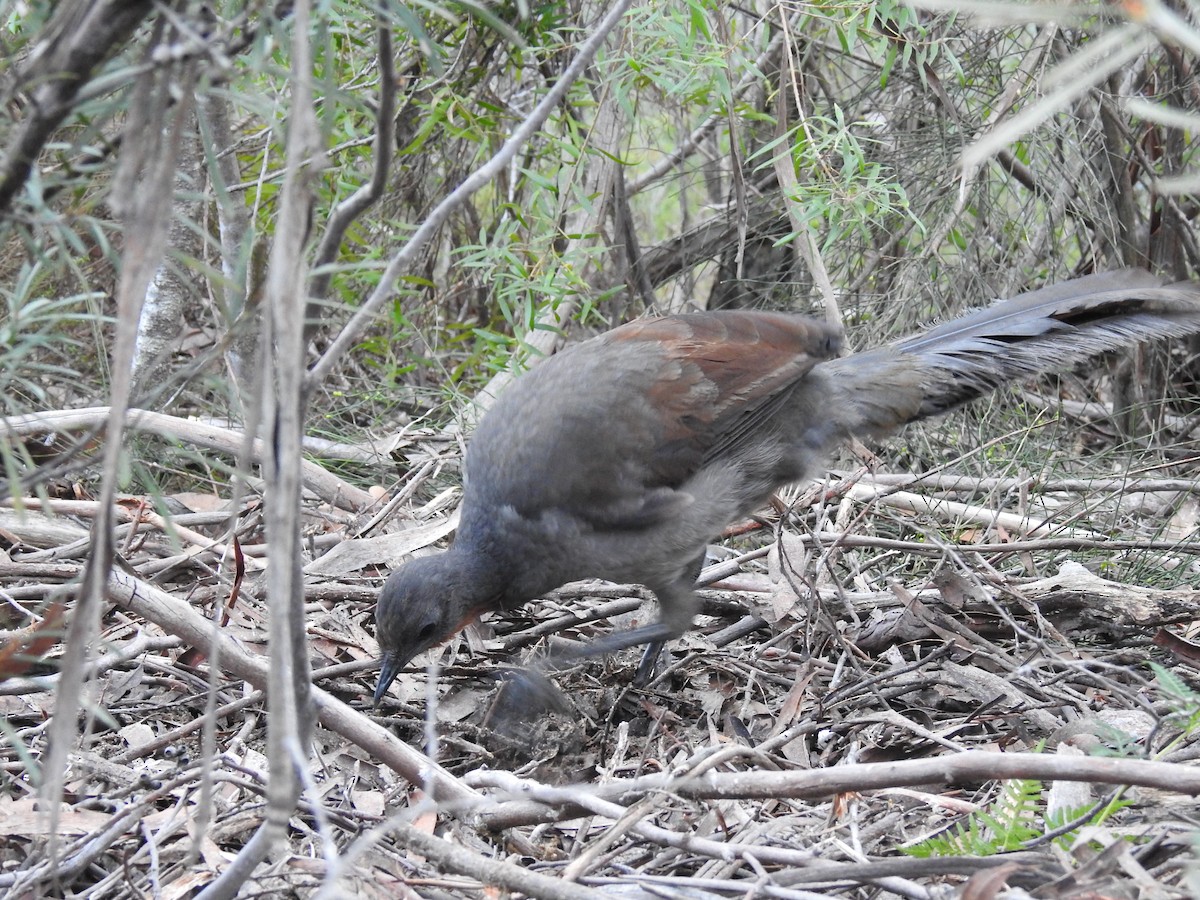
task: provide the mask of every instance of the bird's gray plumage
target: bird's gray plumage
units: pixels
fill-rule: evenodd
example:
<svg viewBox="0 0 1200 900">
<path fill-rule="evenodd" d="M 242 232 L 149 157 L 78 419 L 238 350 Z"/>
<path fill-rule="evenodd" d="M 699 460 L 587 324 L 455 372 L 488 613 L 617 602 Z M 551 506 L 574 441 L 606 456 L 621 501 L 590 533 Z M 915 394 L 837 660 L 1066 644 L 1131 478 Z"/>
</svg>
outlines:
<svg viewBox="0 0 1200 900">
<path fill-rule="evenodd" d="M 625 645 L 677 635 L 689 626 L 697 603 L 692 587 L 695 561 L 726 525 L 760 506 L 779 486 L 811 474 L 839 442 L 853 435 L 881 435 L 916 420 L 942 413 L 1018 378 L 1066 368 L 1096 354 L 1146 340 L 1200 332 L 1200 287 L 1193 283 L 1166 286 L 1146 272 L 1127 270 L 1084 277 L 1028 293 L 945 323 L 891 345 L 840 358 L 837 331 L 805 317 L 744 311 L 705 313 L 630 323 L 550 358 L 512 384 L 481 423 L 468 447 L 468 479 L 456 542 L 448 552 L 408 563 L 388 577 L 376 612 L 384 668 L 375 699 L 415 654 L 447 638 L 480 612 L 514 607 L 569 580 L 596 577 L 647 584 L 661 600 L 662 623 L 627 635 Z"/>
</svg>

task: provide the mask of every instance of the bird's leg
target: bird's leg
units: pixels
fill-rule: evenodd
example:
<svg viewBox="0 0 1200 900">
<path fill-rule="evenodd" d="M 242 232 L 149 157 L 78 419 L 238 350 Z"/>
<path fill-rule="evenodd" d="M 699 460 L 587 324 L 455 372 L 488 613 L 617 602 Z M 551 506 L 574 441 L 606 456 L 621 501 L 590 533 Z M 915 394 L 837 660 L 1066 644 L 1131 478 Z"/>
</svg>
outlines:
<svg viewBox="0 0 1200 900">
<path fill-rule="evenodd" d="M 635 675 L 634 684 L 640 687 L 650 680 L 659 656 L 666 642 L 679 637 L 690 628 L 700 603 L 692 588 L 705 561 L 702 554 L 689 567 L 679 581 L 665 585 L 651 585 L 660 603 L 660 621 L 624 632 L 615 633 L 564 653 L 552 655 L 546 661 L 549 668 L 556 668 L 575 660 L 609 655 L 618 651 L 643 644 L 648 645 Z"/>
<path fill-rule="evenodd" d="M 662 652 L 666 645 L 666 640 L 651 640 L 647 645 L 637 668 L 632 683 L 636 687 L 642 688 L 651 681 L 654 675 Z M 698 582 L 707 558 L 707 550 L 703 550 L 692 562 L 686 572 L 686 578 L 694 585 Z M 690 620 L 685 627 L 690 627 Z"/>
<path fill-rule="evenodd" d="M 643 644 L 649 644 L 651 648 L 657 647 L 660 651 L 665 642 L 679 636 L 683 632 L 662 621 L 649 625 L 627 631 L 614 633 L 561 654 L 550 656 L 550 662 L 563 662 L 609 655 L 625 649 Z"/>
<path fill-rule="evenodd" d="M 632 680 L 633 686 L 640 688 L 644 687 L 650 683 L 656 673 L 659 661 L 666 644 L 666 641 L 654 641 L 647 644 Z"/>
<path fill-rule="evenodd" d="M 662 618 L 656 623 L 621 632 L 547 656 L 535 668 L 508 670 L 501 675 L 504 685 L 498 706 L 488 718 L 499 723 L 500 730 L 511 735 L 513 727 L 551 710 L 566 711 L 566 702 L 545 673 L 552 673 L 579 660 L 609 655 L 642 644 L 648 645 L 633 679 L 634 686 L 641 687 L 650 681 L 661 652 L 667 641 L 677 638 L 690 628 L 699 604 L 693 586 L 698 579 L 706 557 L 702 552 L 689 566 L 679 581 L 663 586 L 652 586 L 659 601 Z"/>
<path fill-rule="evenodd" d="M 642 688 L 649 684 L 656 672 L 661 655 L 666 645 L 668 639 L 650 639 L 647 643 L 631 683 L 634 687 Z"/>
</svg>

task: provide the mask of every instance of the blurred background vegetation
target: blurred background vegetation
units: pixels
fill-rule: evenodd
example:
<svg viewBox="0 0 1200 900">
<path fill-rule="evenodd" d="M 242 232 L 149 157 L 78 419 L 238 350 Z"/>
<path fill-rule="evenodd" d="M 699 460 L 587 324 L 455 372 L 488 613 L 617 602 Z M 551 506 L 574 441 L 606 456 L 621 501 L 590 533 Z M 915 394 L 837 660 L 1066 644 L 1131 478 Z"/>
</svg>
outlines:
<svg viewBox="0 0 1200 900">
<path fill-rule="evenodd" d="M 753 306 L 817 312 L 835 302 L 856 347 L 878 342 L 966 306 L 1086 272 L 1132 264 L 1187 278 L 1200 260 L 1194 224 L 1194 30 L 1147 7 L 1134 23 L 1114 7 L 986 5 L 986 22 L 968 5 L 926 10 L 888 0 L 743 4 L 674 0 L 634 5 L 588 70 L 512 164 L 453 213 L 395 285 L 394 299 L 312 394 L 310 432 L 345 441 L 376 441 L 413 423 L 439 427 L 534 335 L 560 327 L 577 336 L 652 310 Z M 135 368 L 134 405 L 201 417 L 241 418 L 253 359 L 266 250 L 274 233 L 291 96 L 288 80 L 290 3 L 0 1 L 0 128 L 5 154 L 0 179 L 0 394 L 7 414 L 102 405 L 108 393 L 114 286 L 131 250 L 120 212 L 146 190 L 135 156 L 162 122 L 142 121 L 140 84 L 152 72 L 169 83 L 172 113 L 186 103 L 189 119 L 179 133 L 166 259 L 151 284 Z M 333 256 L 309 347 L 314 361 L 376 284 L 387 261 L 440 200 L 492 154 L 554 83 L 604 7 L 591 3 L 401 3 L 340 0 L 316 5 L 312 28 L 319 120 L 325 149 L 309 231 L 317 242 L 335 205 L 371 179 L 381 74 L 378 29 L 389 31 L 397 111 L 387 136 L 395 155 L 380 201 L 354 221 Z M 1162 385 L 1127 376 L 1120 398 L 1160 398 Z M 161 456 L 135 459 L 139 477 L 160 481 Z"/>
</svg>

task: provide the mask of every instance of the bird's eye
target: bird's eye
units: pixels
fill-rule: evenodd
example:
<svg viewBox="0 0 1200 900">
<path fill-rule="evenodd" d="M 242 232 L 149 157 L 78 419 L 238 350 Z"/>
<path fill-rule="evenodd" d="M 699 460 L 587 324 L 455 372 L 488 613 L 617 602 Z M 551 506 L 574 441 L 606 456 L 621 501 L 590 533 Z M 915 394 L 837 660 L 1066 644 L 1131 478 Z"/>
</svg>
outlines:
<svg viewBox="0 0 1200 900">
<path fill-rule="evenodd" d="M 422 626 L 418 633 L 419 639 L 423 642 L 430 641 L 436 638 L 436 625 L 433 623 L 427 623 Z"/>
</svg>

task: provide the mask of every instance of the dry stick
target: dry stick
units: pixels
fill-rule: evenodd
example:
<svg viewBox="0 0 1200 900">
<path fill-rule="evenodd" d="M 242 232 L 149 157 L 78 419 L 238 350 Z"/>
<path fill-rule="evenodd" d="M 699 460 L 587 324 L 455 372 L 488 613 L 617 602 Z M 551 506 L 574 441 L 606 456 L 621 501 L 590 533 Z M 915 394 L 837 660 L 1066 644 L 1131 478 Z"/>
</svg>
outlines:
<svg viewBox="0 0 1200 900">
<path fill-rule="evenodd" d="M 1028 405 L 1081 421 L 1094 422 L 1107 422 L 1113 419 L 1113 411 L 1100 402 L 1072 400 L 1064 398 L 1047 397 L 1030 390 L 1018 390 L 1018 396 Z M 1163 427 L 1190 437 L 1194 437 L 1195 423 L 1192 417 L 1172 414 L 1164 411 L 1159 414 Z M 1179 461 L 1173 460 L 1165 465 L 1178 464 Z"/>
<path fill-rule="evenodd" d="M 992 869 L 1008 868 L 1014 870 L 1023 866 L 1035 868 L 1044 863 L 1045 857 L 1039 854 L 1022 852 L 1007 852 L 990 857 L 888 858 L 856 863 L 815 863 L 809 867 L 777 873 L 774 882 L 784 888 L 799 885 L 824 885 L 834 882 L 870 882 L 881 887 L 894 881 L 897 876 L 932 878 L 941 875 L 967 875 Z M 920 897 L 941 896 L 922 890 Z M 909 893 L 900 896 L 915 896 Z"/>
<path fill-rule="evenodd" d="M 171 185 L 176 166 L 180 135 L 190 115 L 190 70 L 183 69 L 184 98 L 169 115 L 170 96 L 177 68 L 168 66 L 139 80 L 130 102 L 131 113 L 125 126 L 132 132 L 142 131 L 140 141 L 123 143 L 121 160 L 110 197 L 126 238 L 117 293 L 117 328 L 111 356 L 111 390 L 113 415 L 104 423 L 103 463 L 99 499 L 103 508 L 92 529 L 93 544 L 64 638 L 65 651 L 61 666 L 61 684 L 50 725 L 40 796 L 48 807 L 52 835 L 56 832 L 69 755 L 78 737 L 77 715 L 81 705 L 87 659 L 101 623 L 101 600 L 114 558 L 112 518 L 124 441 L 124 422 L 133 389 L 131 372 L 136 349 L 137 325 L 153 273 L 165 254 L 167 225 L 171 212 Z M 49 853 L 52 865 L 57 851 L 57 836 L 51 838 Z M 165 39 L 165 29 L 158 28 L 151 43 Z"/>
<path fill-rule="evenodd" d="M 592 622 L 606 619 L 634 611 L 646 603 L 642 597 L 630 597 L 629 592 L 636 589 L 624 585 L 619 591 L 621 597 L 593 607 L 569 613 L 541 622 L 504 639 L 502 646 L 503 652 L 508 653 L 534 643 L 542 637 Z M 591 590 L 584 592 L 587 596 L 597 596 Z"/>
<path fill-rule="evenodd" d="M 147 506 L 135 511 L 123 506 L 114 507 L 114 518 L 129 524 L 150 524 L 164 534 L 177 536 L 194 546 L 182 554 L 184 558 L 208 551 L 219 557 L 231 551 L 228 545 L 180 525 L 173 520 L 169 521 Z M 99 514 L 101 508 L 98 501 L 64 500 L 50 500 L 46 503 L 37 497 L 21 499 L 22 506 L 31 509 L 44 509 L 59 515 L 69 515 L 92 518 Z M 11 506 L 12 500 L 0 501 L 0 507 Z M 221 513 L 222 520 L 228 520 L 230 513 Z"/>
<path fill-rule="evenodd" d="M 320 689 L 314 688 L 313 695 L 319 721 L 394 769 L 414 784 L 429 784 L 436 800 L 472 806 L 489 803 L 451 774 L 358 712 Z M 212 637 L 211 623 L 187 604 L 162 590 L 122 571 L 114 571 L 108 585 L 108 598 L 130 612 L 183 639 L 188 645 L 199 648 L 209 647 Z M 267 688 L 268 660 L 248 651 L 232 637 L 222 633 L 218 635 L 220 668 L 248 682 L 260 691 Z"/>
<path fill-rule="evenodd" d="M 521 779 L 511 773 L 493 770 L 479 772 L 476 782 L 516 795 L 521 795 L 550 807 L 582 809 L 590 814 L 612 819 L 657 844 L 724 860 L 743 859 L 751 850 L 757 861 L 775 865 L 804 866 L 817 859 L 812 851 L 786 848 L 751 847 L 675 831 L 652 824 L 643 814 L 638 817 L 629 816 L 631 810 L 611 800 L 599 798 L 589 786 L 552 787 Z"/>
<path fill-rule="evenodd" d="M 304 424 L 304 307 L 308 275 L 305 254 L 319 161 L 310 162 L 321 149 L 321 135 L 314 108 L 308 1 L 295 3 L 291 48 L 291 76 L 292 100 L 285 151 L 285 174 L 264 290 L 265 312 L 258 373 L 260 433 L 271 437 L 262 463 L 266 488 L 266 525 L 270 548 L 267 587 L 269 641 L 267 747 L 269 773 L 266 814 L 256 830 L 229 863 L 199 895 L 204 900 L 223 900 L 238 894 L 261 862 L 281 843 L 304 786 L 299 776 L 309 755 L 312 732 L 311 675 L 306 646 L 300 530 L 302 483 L 300 453 Z M 214 664 L 218 664 L 219 645 L 213 643 Z"/>
<path fill-rule="evenodd" d="M 87 530 L 64 518 L 54 518 L 38 513 L 22 513 L 8 509 L 0 509 L 0 526 L 7 534 L 7 539 L 19 541 L 26 547 L 44 548 L 18 555 L 18 566 L 33 563 L 45 563 L 64 558 L 63 554 L 68 551 L 64 545 L 86 547 L 90 538 Z M 36 569 L 31 577 L 36 577 Z"/>
<path fill-rule="evenodd" d="M 420 487 L 430 478 L 432 473 L 441 466 L 441 460 L 431 459 L 425 462 L 417 472 L 408 474 L 407 482 L 399 492 L 366 521 L 356 525 L 353 531 L 353 537 L 360 537 L 391 518 L 397 508 L 408 502 Z"/>
<path fill-rule="evenodd" d="M 1092 757 L 1065 757 L 1028 753 L 997 753 L 973 750 L 933 759 L 837 766 L 819 770 L 721 773 L 709 772 L 697 777 L 687 775 L 653 775 L 595 786 L 579 785 L 560 789 L 549 801 L 512 800 L 478 812 L 479 824 L 496 830 L 578 817 L 594 811 L 572 795 L 584 795 L 602 801 L 621 802 L 659 790 L 691 800 L 757 800 L 790 799 L 816 800 L 846 793 L 925 784 L 976 784 L 1002 779 L 1059 780 L 1148 787 L 1194 796 L 1200 794 L 1200 770 L 1192 766 L 1154 761 Z M 497 772 L 476 772 L 467 782 L 479 786 L 496 784 Z"/>
<path fill-rule="evenodd" d="M 916 493 L 900 491 L 884 491 L 860 483 L 850 485 L 844 494 L 858 501 L 896 508 L 903 511 L 939 515 L 951 520 L 973 522 L 990 528 L 999 527 L 1011 532 L 1044 537 L 1049 537 L 1064 530 L 1067 526 L 1055 523 L 1042 517 L 1033 518 L 1018 514 L 994 510 L 988 507 L 966 504 L 960 502 L 927 497 Z M 1100 540 L 1102 535 L 1086 529 L 1071 527 L 1072 533 L 1093 540 Z"/>
<path fill-rule="evenodd" d="M 129 409 L 125 417 L 125 426 L 137 431 L 150 433 L 237 455 L 244 450 L 245 437 L 241 429 L 220 427 L 147 410 Z M 102 428 L 111 413 L 111 407 L 95 407 L 76 410 L 43 412 L 0 418 L 0 432 L 16 436 L 43 434 L 50 431 L 75 431 Z M 349 484 L 315 463 L 303 462 L 304 484 L 322 499 L 334 505 L 359 511 L 370 507 L 376 501 L 369 493 Z M 256 439 L 252 446 L 253 460 L 260 463 L 269 448 L 261 439 Z"/>
<path fill-rule="evenodd" d="M 613 820 L 612 824 L 604 828 L 600 835 L 566 866 L 562 876 L 564 880 L 575 881 L 584 876 L 600 857 L 606 853 L 631 830 L 638 830 L 637 826 L 657 807 L 662 805 L 661 797 L 647 796 L 626 809 L 622 810 L 620 815 L 605 815 Z M 615 809 L 620 809 L 614 804 L 609 804 Z"/>
<path fill-rule="evenodd" d="M 599 900 L 610 897 L 609 893 L 589 888 L 530 870 L 514 864 L 487 858 L 466 848 L 429 834 L 409 824 L 392 822 L 385 827 L 394 833 L 398 841 L 410 850 L 435 862 L 439 868 L 469 875 L 485 885 L 498 885 L 507 889 L 547 900 Z"/>
<path fill-rule="evenodd" d="M 433 761 L 415 751 L 375 723 L 322 690 L 313 687 L 312 695 L 320 722 L 404 776 L 410 783 L 428 785 L 432 796 L 446 809 L 474 813 L 494 805 Z M 565 883 L 558 879 L 532 873 L 510 864 L 488 860 L 401 822 L 387 824 L 404 845 L 452 870 L 534 896 L 572 900 L 587 900 L 600 896 L 597 892 Z M 116 571 L 109 582 L 109 598 L 131 612 L 198 647 L 208 646 L 211 636 L 210 623 L 178 599 L 123 572 Z M 266 687 L 268 662 L 261 657 L 246 651 L 235 639 L 221 635 L 220 661 L 224 669 L 262 690 Z"/>
<path fill-rule="evenodd" d="M 197 766 L 193 766 L 120 808 L 95 832 L 74 838 L 65 847 L 65 852 L 61 860 L 30 858 L 26 861 L 26 868 L 20 871 L 0 873 L 0 888 L 9 889 L 5 896 L 49 896 L 51 886 L 59 887 L 63 884 L 68 884 L 103 854 L 111 851 L 114 844 L 128 836 L 129 832 L 154 808 L 156 803 L 175 799 L 175 793 L 195 781 Z"/>
<path fill-rule="evenodd" d="M 92 661 L 84 675 L 89 680 L 145 654 L 177 648 L 181 642 L 173 635 L 153 636 L 139 635 L 135 638 L 120 645 L 113 651 Z M 58 674 L 35 676 L 21 678 L 7 678 L 0 682 L 0 696 L 11 695 L 21 696 L 32 693 L 57 690 L 61 679 Z"/>
<path fill-rule="evenodd" d="M 951 550 L 984 554 L 1007 554 L 1051 550 L 1087 550 L 1094 549 L 1115 551 L 1134 550 L 1160 550 L 1194 554 L 1200 554 L 1200 543 L 1159 540 L 1115 540 L 1101 536 L 1093 538 L 1057 537 L 989 544 L 949 543 L 938 544 L 847 534 L 839 532 L 818 532 L 797 536 L 808 545 L 834 541 L 847 547 L 869 547 L 940 556 Z"/>
<path fill-rule="evenodd" d="M 204 718 L 196 718 L 174 728 L 156 735 L 152 741 L 127 749 L 111 759 L 113 763 L 122 764 L 151 755 L 179 740 L 202 727 L 204 723 Z M 256 705 L 262 701 L 265 695 L 262 691 L 256 691 L 214 709 L 211 714 L 217 720 L 223 719 L 250 706 Z"/>
<path fill-rule="evenodd" d="M 953 459 L 947 460 L 919 473 L 912 473 L 914 478 L 921 479 L 936 477 L 972 458 L 982 457 L 992 448 L 1000 445 L 1014 437 L 1023 439 L 1033 430 L 1048 424 L 1044 419 L 1033 423 L 1020 426 L 959 454 Z M 812 494 L 822 491 L 837 493 L 842 482 L 851 484 L 869 480 L 871 470 L 866 466 L 861 466 L 851 472 L 832 471 L 841 481 L 831 486 L 828 479 L 813 480 L 808 487 L 807 493 Z"/>
<path fill-rule="evenodd" d="M 939 514 L 958 523 L 964 521 L 973 521 L 991 528 L 998 526 L 1010 532 L 1023 533 L 1030 536 L 1051 538 L 1068 532 L 1075 538 L 1090 541 L 1094 545 L 1117 549 L 1118 545 L 1126 542 L 1109 541 L 1101 534 L 1078 526 L 1072 523 L 1083 518 L 1102 503 L 1101 499 L 1084 501 L 1084 508 L 1058 523 L 1038 515 L 1036 525 L 1029 515 L 1010 513 L 948 500 L 928 498 L 923 495 L 883 487 L 884 482 L 877 488 L 868 483 L 857 482 L 844 492 L 858 500 L 876 503 L 918 513 Z M 1151 549 L 1186 550 L 1193 545 L 1160 541 L 1133 542 L 1138 545 L 1137 549 Z M 1177 491 L 1182 489 L 1195 490 L 1199 486 L 1194 482 L 1167 482 Z M 1080 491 L 1088 491 L 1090 483 L 1084 479 L 1076 482 Z M 1110 479 L 1117 487 L 1123 483 L 1120 479 Z"/>
<path fill-rule="evenodd" d="M 645 817 L 645 800 L 629 809 L 613 802 L 599 799 L 586 790 L 548 787 L 524 781 L 506 772 L 486 772 L 488 781 L 511 792 L 524 794 L 550 804 L 574 804 L 587 809 L 590 813 L 612 819 L 617 823 L 615 829 L 628 828 L 655 843 L 689 853 L 702 855 L 726 861 L 741 860 L 748 863 L 803 867 L 822 862 L 812 851 L 728 841 L 721 841 L 663 828 L 652 823 Z M 897 883 L 892 889 L 905 896 L 926 896 L 920 886 Z M 837 871 L 841 866 L 825 863 L 831 871 Z"/>
<path fill-rule="evenodd" d="M 1025 489 L 1036 490 L 1041 493 L 1094 493 L 1104 491 L 1118 493 L 1200 493 L 1200 479 L 1158 479 L 1133 476 L 1125 477 L 1061 478 L 1042 480 L 1033 475 L 1021 477 L 979 477 L 962 475 L 881 473 L 873 473 L 856 479 L 861 483 L 892 487 L 925 487 L 936 491 L 984 494 Z M 840 479 L 847 479 L 852 475 L 844 470 L 831 473 Z"/>
</svg>

